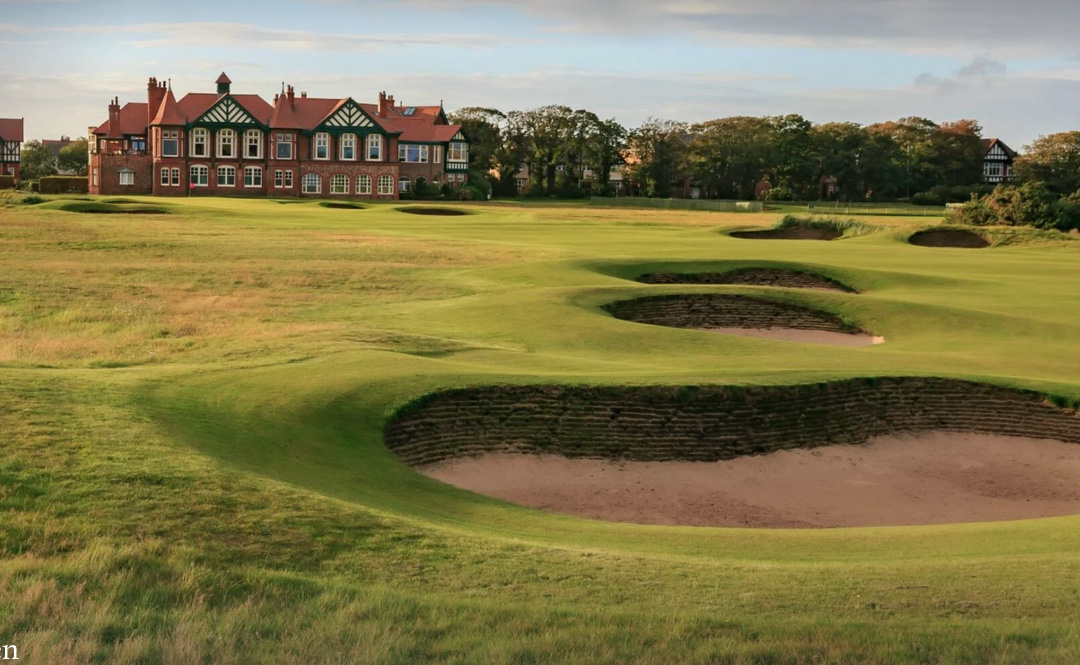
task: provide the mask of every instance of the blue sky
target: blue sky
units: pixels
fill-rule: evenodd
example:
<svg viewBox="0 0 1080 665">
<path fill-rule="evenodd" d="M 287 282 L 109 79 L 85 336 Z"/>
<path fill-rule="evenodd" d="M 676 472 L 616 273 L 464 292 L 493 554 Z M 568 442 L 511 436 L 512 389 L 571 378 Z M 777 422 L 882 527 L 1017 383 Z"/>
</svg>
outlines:
<svg viewBox="0 0 1080 665">
<path fill-rule="evenodd" d="M 526 3 L 507 0 L 403 0 L 393 3 L 335 0 L 266 0 L 257 3 L 196 0 L 175 3 L 0 0 L 0 117 L 25 117 L 28 139 L 80 134 L 105 119 L 108 100 L 144 101 L 147 77 L 170 78 L 175 92 L 209 91 L 222 69 L 234 80 L 233 90 L 272 97 L 284 80 L 310 95 L 373 100 L 383 88 L 405 103 L 445 103 L 448 110 L 475 105 L 511 110 L 555 103 L 592 110 L 633 127 L 649 116 L 698 121 L 725 116 L 800 113 L 816 122 L 839 120 L 867 123 L 918 114 L 940 121 L 974 117 L 992 134 L 1019 148 L 1039 135 L 1080 128 L 1080 3 L 1002 0 L 758 0 L 752 3 L 727 0 L 622 0 L 551 0 Z"/>
</svg>

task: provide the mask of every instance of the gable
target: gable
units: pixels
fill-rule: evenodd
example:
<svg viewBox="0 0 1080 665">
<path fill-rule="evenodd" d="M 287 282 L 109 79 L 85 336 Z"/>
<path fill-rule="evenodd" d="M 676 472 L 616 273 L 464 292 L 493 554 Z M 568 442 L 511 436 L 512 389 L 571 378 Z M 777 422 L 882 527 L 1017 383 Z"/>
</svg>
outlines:
<svg viewBox="0 0 1080 665">
<path fill-rule="evenodd" d="M 255 125 L 262 126 L 262 123 L 257 120 L 242 106 L 230 96 L 226 94 L 191 124 L 246 125 Z"/>
<path fill-rule="evenodd" d="M 365 129 L 373 129 L 378 128 L 376 124 L 353 100 L 349 99 L 343 105 L 324 120 L 321 126 L 329 128 L 340 129 L 352 128 Z"/>
<path fill-rule="evenodd" d="M 462 132 L 458 131 L 451 140 L 455 142 L 467 142 L 468 140 Z"/>
<path fill-rule="evenodd" d="M 1009 156 L 1000 143 L 995 143 L 988 153 L 986 155 L 986 159 L 996 161 L 1004 161 L 1009 159 Z"/>
</svg>

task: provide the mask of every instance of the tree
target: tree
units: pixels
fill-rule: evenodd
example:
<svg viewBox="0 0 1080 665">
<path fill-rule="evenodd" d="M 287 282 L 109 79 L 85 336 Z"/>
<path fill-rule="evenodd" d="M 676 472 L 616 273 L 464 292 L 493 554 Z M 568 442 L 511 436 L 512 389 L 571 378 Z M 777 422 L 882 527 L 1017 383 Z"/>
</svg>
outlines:
<svg viewBox="0 0 1080 665">
<path fill-rule="evenodd" d="M 709 121 L 692 127 L 693 139 L 689 148 L 688 163 L 689 172 L 706 188 L 709 195 L 724 198 L 752 198 L 757 183 L 765 176 L 771 158 L 775 153 L 775 143 L 770 118 L 738 116 Z"/>
<path fill-rule="evenodd" d="M 931 187 L 943 185 L 955 187 L 976 185 L 982 181 L 983 173 L 982 127 L 975 120 L 958 120 L 960 121 L 941 123 L 932 139 L 936 165 L 936 181 Z"/>
<path fill-rule="evenodd" d="M 574 148 L 577 125 L 575 112 L 568 107 L 559 105 L 550 105 L 520 113 L 518 117 L 523 131 L 528 138 L 527 160 L 530 166 L 530 175 L 534 188 L 542 188 L 548 193 L 554 192 L 558 166 L 567 164 L 569 154 Z"/>
<path fill-rule="evenodd" d="M 772 117 L 767 119 L 772 149 L 765 167 L 764 175 L 772 184 L 787 187 L 800 199 L 817 198 L 820 179 L 818 172 L 818 161 L 814 153 L 812 135 L 812 123 L 796 113 L 787 115 Z"/>
<path fill-rule="evenodd" d="M 501 145 L 501 126 L 506 120 L 506 115 L 494 108 L 465 107 L 448 116 L 451 123 L 461 125 L 463 131 L 469 140 L 470 168 L 486 173 L 496 168 L 495 156 Z"/>
<path fill-rule="evenodd" d="M 649 118 L 644 124 L 629 133 L 627 144 L 627 174 L 633 188 L 644 196 L 665 198 L 671 196 L 671 183 L 680 175 L 683 168 L 687 144 L 686 138 L 688 130 L 687 124 L 678 121 Z"/>
<path fill-rule="evenodd" d="M 73 173 L 74 175 L 83 176 L 87 175 L 88 169 L 88 141 L 84 138 L 80 138 L 61 149 L 57 161 L 57 166 L 59 170 Z"/>
<path fill-rule="evenodd" d="M 34 140 L 26 143 L 22 146 L 20 175 L 23 180 L 35 180 L 41 177 L 57 174 L 57 167 L 56 160 L 40 141 Z"/>
<path fill-rule="evenodd" d="M 1080 131 L 1070 131 L 1040 137 L 1031 144 L 1025 147 L 1025 153 L 1015 162 L 1015 172 L 1024 181 L 1043 181 L 1050 191 L 1062 195 L 1069 195 L 1080 190 Z"/>
<path fill-rule="evenodd" d="M 594 114 L 590 123 L 586 128 L 585 136 L 584 155 L 586 164 L 596 173 L 596 183 L 598 191 L 602 193 L 607 193 L 612 169 L 617 165 L 623 163 L 623 154 L 627 146 L 627 130 L 613 119 L 599 120 Z"/>
</svg>

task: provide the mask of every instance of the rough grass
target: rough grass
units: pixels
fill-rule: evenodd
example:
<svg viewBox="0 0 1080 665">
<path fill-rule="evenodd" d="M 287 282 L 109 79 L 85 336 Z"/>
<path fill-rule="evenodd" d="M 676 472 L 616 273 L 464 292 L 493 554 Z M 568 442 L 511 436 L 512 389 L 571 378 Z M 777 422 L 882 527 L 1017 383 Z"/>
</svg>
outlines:
<svg viewBox="0 0 1080 665">
<path fill-rule="evenodd" d="M 779 230 L 792 229 L 811 229 L 835 231 L 839 233 L 844 237 L 856 237 L 873 233 L 880 227 L 856 220 L 849 219 L 845 220 L 830 217 L 785 215 L 774 227 Z"/>
<path fill-rule="evenodd" d="M 439 388 L 495 384 L 786 384 L 855 376 L 938 375 L 989 381 L 1053 393 L 1064 404 L 1080 397 L 1080 294 L 1075 287 L 1076 243 L 1009 245 L 990 252 L 926 251 L 906 245 L 903 233 L 875 233 L 840 243 L 748 243 L 715 232 L 727 226 L 773 227 L 778 216 L 542 206 L 473 206 L 477 214 L 452 220 L 405 216 L 378 204 L 359 216 L 321 208 L 254 200 L 168 200 L 169 216 L 77 215 L 41 206 L 5 208 L 0 223 L 0 644 L 17 644 L 26 663 L 789 663 L 1056 663 L 1080 661 L 1080 641 L 1073 618 L 1080 613 L 1080 518 L 942 527 L 784 532 L 664 528 L 590 522 L 514 507 L 437 484 L 397 462 L 381 443 L 382 427 L 393 410 Z M 602 303 L 663 292 L 754 293 L 756 286 L 642 286 L 626 279 L 654 270 L 717 271 L 748 265 L 787 266 L 831 274 L 865 293 L 782 293 L 774 297 L 843 313 L 891 339 L 887 346 L 864 349 L 822 348 L 628 324 L 601 315 Z M 910 220 L 879 218 L 876 223 L 912 228 Z"/>
</svg>

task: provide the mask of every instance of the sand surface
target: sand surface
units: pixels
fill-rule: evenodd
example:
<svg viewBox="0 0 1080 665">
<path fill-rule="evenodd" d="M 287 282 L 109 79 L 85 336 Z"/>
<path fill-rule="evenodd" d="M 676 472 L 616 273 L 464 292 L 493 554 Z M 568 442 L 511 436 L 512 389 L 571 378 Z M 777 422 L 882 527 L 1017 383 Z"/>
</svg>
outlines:
<svg viewBox="0 0 1080 665">
<path fill-rule="evenodd" d="M 1080 513 L 1080 445 L 1057 441 L 983 435 L 933 432 L 921 434 L 878 438 L 864 446 L 832 446 L 809 450 L 796 450 L 714 463 L 674 462 L 614 462 L 546 456 L 499 454 L 450 461 L 419 470 L 427 475 L 450 484 L 504 500 L 554 512 L 611 521 L 672 525 L 785 528 L 809 528 L 937 524 L 1027 519 Z"/>
<path fill-rule="evenodd" d="M 847 333 L 787 328 L 742 328 L 727 327 L 723 328 L 700 328 L 704 331 L 789 342 L 855 347 L 870 346 L 884 343 L 886 338 L 863 333 Z"/>
</svg>

